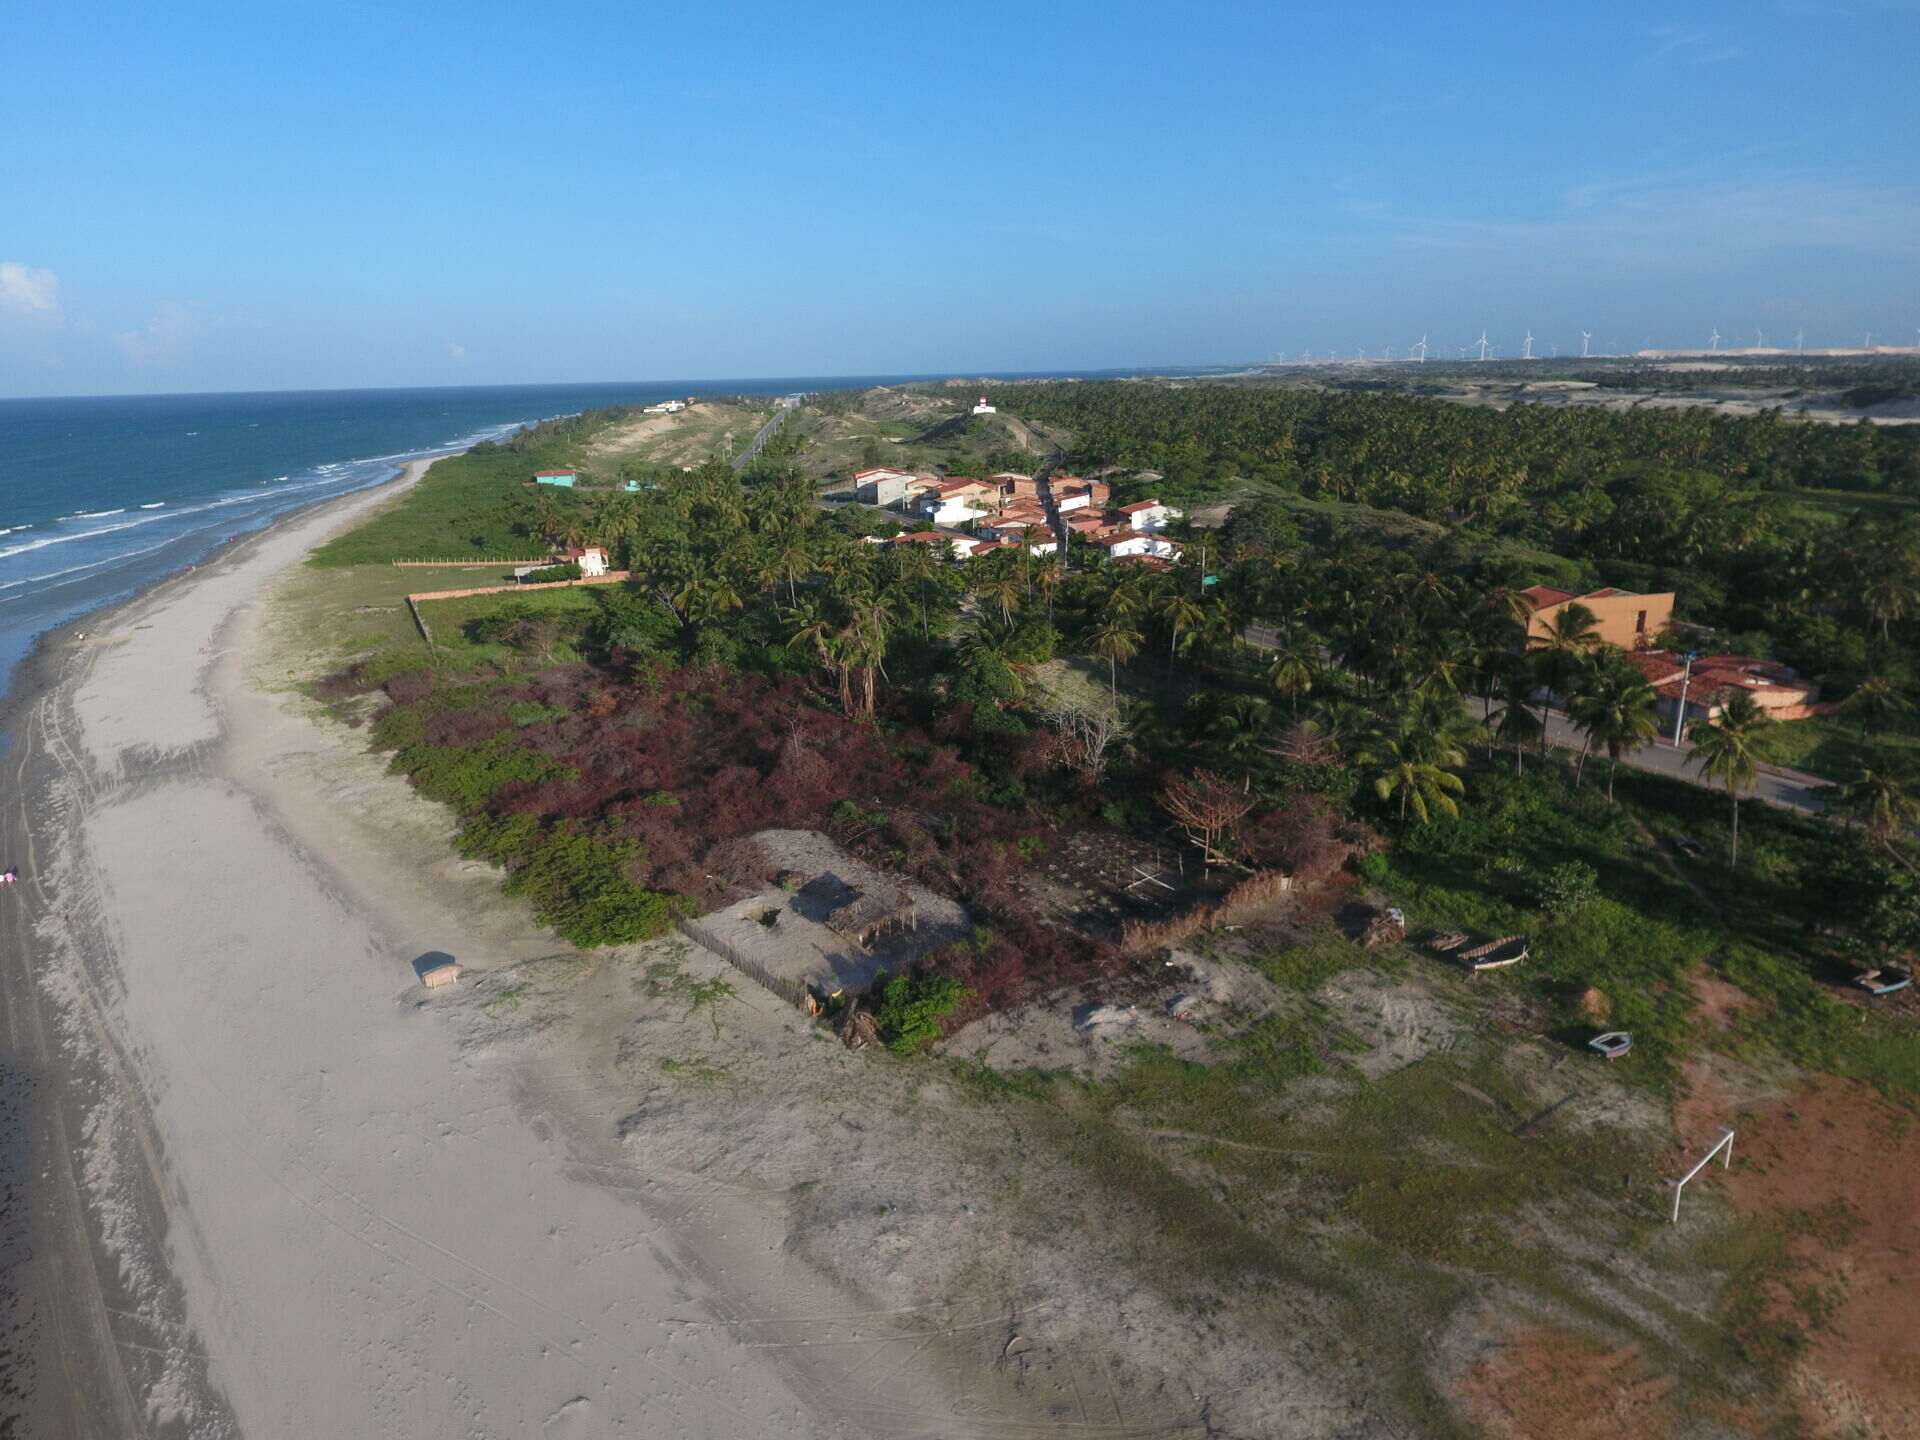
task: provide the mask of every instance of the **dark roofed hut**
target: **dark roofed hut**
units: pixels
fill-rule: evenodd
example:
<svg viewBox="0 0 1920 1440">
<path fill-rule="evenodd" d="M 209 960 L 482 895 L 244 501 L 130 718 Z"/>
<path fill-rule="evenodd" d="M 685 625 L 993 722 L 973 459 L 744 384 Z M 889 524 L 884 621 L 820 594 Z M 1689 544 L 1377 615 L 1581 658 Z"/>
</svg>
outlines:
<svg viewBox="0 0 1920 1440">
<path fill-rule="evenodd" d="M 863 948 L 869 948 L 875 938 L 887 932 L 902 928 L 917 928 L 917 911 L 911 896 L 903 891 L 889 893 L 863 893 L 832 911 L 825 922 L 829 928 Z"/>
</svg>

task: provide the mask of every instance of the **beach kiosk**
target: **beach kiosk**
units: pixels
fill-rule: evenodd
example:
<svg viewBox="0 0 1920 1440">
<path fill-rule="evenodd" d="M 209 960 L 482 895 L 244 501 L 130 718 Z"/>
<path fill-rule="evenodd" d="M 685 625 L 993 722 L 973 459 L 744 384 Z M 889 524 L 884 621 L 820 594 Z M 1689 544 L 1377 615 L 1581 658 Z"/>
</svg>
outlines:
<svg viewBox="0 0 1920 1440">
<path fill-rule="evenodd" d="M 422 971 L 420 975 L 423 986 L 431 991 L 456 985 L 464 968 L 457 963 L 449 960 L 432 966 Z"/>
</svg>

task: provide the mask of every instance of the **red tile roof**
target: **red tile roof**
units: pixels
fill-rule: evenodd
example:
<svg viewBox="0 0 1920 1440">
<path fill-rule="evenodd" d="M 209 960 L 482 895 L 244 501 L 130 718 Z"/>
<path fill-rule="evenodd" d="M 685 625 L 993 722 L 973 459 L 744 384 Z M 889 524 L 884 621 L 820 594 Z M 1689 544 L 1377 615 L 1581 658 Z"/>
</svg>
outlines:
<svg viewBox="0 0 1920 1440">
<path fill-rule="evenodd" d="M 1162 503 L 1157 500 L 1151 500 L 1120 507 L 1120 512 L 1126 514 L 1133 514 L 1151 508 L 1156 508 Z"/>
<path fill-rule="evenodd" d="M 1575 598 L 1572 593 L 1543 585 L 1539 585 L 1520 591 L 1520 597 L 1528 602 L 1535 610 L 1551 608 Z"/>
</svg>

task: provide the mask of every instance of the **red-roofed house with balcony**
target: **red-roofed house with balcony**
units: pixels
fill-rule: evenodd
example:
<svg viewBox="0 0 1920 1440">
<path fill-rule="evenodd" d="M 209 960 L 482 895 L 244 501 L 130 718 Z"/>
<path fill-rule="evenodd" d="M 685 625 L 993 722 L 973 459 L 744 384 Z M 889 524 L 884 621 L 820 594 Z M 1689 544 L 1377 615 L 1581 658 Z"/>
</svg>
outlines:
<svg viewBox="0 0 1920 1440">
<path fill-rule="evenodd" d="M 1520 592 L 1520 598 L 1528 605 L 1527 644 L 1533 648 L 1550 640 L 1559 616 L 1567 605 L 1578 602 L 1594 614 L 1599 639 L 1627 651 L 1648 650 L 1671 621 L 1674 601 L 1673 593 L 1638 594 L 1612 587 L 1576 594 L 1541 584 Z"/>
<path fill-rule="evenodd" d="M 1055 476 L 1050 483 L 1057 507 L 1062 512 L 1079 509 L 1103 508 L 1110 499 L 1110 488 L 1105 482 L 1084 480 L 1071 476 Z"/>
</svg>

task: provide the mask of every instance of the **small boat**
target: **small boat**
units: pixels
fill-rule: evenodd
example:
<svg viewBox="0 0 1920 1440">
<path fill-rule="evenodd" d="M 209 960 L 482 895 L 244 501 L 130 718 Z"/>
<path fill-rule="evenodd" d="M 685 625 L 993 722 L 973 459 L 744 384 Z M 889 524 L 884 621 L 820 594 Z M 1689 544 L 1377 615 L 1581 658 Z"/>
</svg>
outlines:
<svg viewBox="0 0 1920 1440">
<path fill-rule="evenodd" d="M 1587 1047 L 1609 1061 L 1617 1059 L 1629 1052 L 1634 1044 L 1630 1032 L 1608 1032 L 1590 1039 Z"/>
<path fill-rule="evenodd" d="M 1472 971 L 1477 972 L 1510 966 L 1527 958 L 1530 953 L 1530 937 L 1526 935 L 1510 935 L 1457 952 L 1460 962 Z"/>
<path fill-rule="evenodd" d="M 1875 995 L 1883 995 L 1893 993 L 1911 985 L 1913 977 L 1911 969 L 1903 965 L 1889 964 L 1876 969 L 1867 970 L 1856 976 L 1853 983 Z"/>
</svg>

